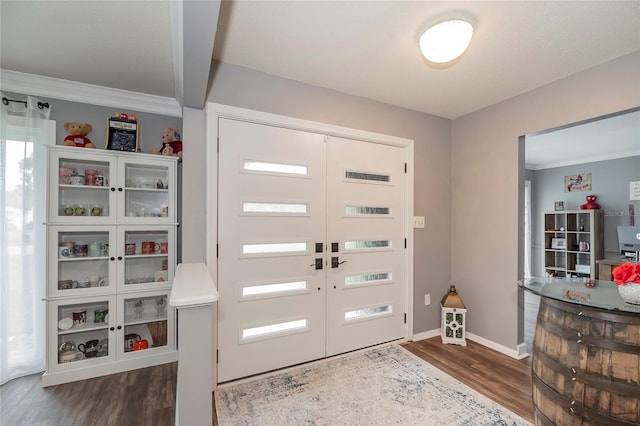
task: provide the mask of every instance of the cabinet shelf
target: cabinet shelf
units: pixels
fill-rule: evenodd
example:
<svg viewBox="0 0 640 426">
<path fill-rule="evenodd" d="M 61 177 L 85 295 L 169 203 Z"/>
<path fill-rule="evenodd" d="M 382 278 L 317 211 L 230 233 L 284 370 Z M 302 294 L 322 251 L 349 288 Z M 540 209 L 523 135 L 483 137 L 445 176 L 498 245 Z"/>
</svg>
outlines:
<svg viewBox="0 0 640 426">
<path fill-rule="evenodd" d="M 104 323 L 97 325 L 90 323 L 86 323 L 83 325 L 75 325 L 71 328 L 67 330 L 59 330 L 57 335 L 66 335 L 79 333 L 86 332 L 108 329 L 108 325 Z"/>
<path fill-rule="evenodd" d="M 125 315 L 124 322 L 125 325 L 130 326 L 140 324 L 145 324 L 153 322 L 162 321 L 167 321 L 167 315 L 165 314 L 159 318 L 155 313 L 149 312 L 144 312 L 140 318 L 135 314 L 129 314 Z"/>
</svg>

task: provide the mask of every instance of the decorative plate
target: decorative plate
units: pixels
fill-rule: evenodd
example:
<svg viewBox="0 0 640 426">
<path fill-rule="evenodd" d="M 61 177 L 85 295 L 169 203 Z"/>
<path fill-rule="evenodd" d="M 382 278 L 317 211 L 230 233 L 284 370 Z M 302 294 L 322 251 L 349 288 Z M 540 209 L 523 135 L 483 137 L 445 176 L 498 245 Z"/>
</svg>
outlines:
<svg viewBox="0 0 640 426">
<path fill-rule="evenodd" d="M 73 327 L 73 320 L 70 318 L 62 318 L 58 323 L 58 325 L 59 329 L 64 330 L 68 330 Z"/>
</svg>

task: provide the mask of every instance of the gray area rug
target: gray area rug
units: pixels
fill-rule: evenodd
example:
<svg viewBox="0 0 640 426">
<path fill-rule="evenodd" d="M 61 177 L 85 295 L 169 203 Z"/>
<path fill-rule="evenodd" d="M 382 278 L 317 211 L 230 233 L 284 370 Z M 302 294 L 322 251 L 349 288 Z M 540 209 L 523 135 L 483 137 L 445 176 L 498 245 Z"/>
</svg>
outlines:
<svg viewBox="0 0 640 426">
<path fill-rule="evenodd" d="M 233 382 L 219 387 L 214 394 L 219 425 L 261 425 L 265 426 L 308 425 L 530 425 L 525 420 L 395 344 L 389 344 L 281 371 L 240 382 Z"/>
</svg>

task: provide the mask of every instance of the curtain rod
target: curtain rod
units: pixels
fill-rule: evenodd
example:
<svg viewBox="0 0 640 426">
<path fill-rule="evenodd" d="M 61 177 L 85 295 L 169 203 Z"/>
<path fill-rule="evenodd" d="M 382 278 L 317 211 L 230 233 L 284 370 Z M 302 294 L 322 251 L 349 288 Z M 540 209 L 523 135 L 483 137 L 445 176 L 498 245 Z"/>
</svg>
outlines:
<svg viewBox="0 0 640 426">
<path fill-rule="evenodd" d="M 11 102 L 23 103 L 26 107 L 28 101 L 15 100 L 9 99 L 5 97 L 2 98 L 2 102 L 4 105 L 8 105 L 10 101 Z M 49 103 L 38 102 L 38 104 L 37 104 L 39 109 L 49 108 Z"/>
</svg>

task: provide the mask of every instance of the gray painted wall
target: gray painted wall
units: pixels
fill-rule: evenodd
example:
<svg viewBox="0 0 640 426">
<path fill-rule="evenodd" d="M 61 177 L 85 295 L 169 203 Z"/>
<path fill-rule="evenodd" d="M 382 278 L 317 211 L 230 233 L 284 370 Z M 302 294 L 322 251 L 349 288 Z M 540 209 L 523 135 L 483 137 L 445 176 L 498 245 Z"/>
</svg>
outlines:
<svg viewBox="0 0 640 426">
<path fill-rule="evenodd" d="M 60 145 L 68 133 L 63 127 L 65 122 L 79 122 L 92 124 L 92 131 L 86 136 L 100 149 L 105 149 L 107 137 L 107 120 L 116 112 L 122 112 L 136 115 L 140 128 L 140 137 L 139 146 L 142 152 L 148 152 L 153 149 L 161 149 L 161 131 L 167 127 L 175 127 L 182 128 L 182 119 L 178 117 L 172 117 L 124 109 L 119 109 L 49 98 L 38 98 L 51 104 L 51 120 L 56 120 L 56 144 Z M 26 95 L 7 92 L 2 92 L 13 99 L 25 99 Z"/>
<path fill-rule="evenodd" d="M 425 216 L 426 225 L 424 229 L 414 229 L 414 330 L 417 333 L 440 327 L 440 310 L 438 302 L 450 285 L 450 199 L 451 193 L 450 120 L 357 97 L 273 76 L 231 64 L 215 63 L 208 100 L 217 103 L 374 132 L 406 138 L 414 140 L 414 214 Z M 433 296 L 431 306 L 424 306 L 424 296 L 427 292 Z"/>
<path fill-rule="evenodd" d="M 532 270 L 534 275 L 540 276 L 544 275 L 542 261 L 542 231 L 543 227 L 542 212 L 554 210 L 554 201 L 564 201 L 565 210 L 578 210 L 585 201 L 586 195 L 595 194 L 598 198 L 598 202 L 604 211 L 604 243 L 605 257 L 618 257 L 617 225 L 629 225 L 629 203 L 634 205 L 636 223 L 640 225 L 640 201 L 629 201 L 629 181 L 640 181 L 640 156 L 632 157 L 533 171 L 532 188 L 532 224 Z M 575 175 L 581 173 L 592 173 L 592 192 L 564 192 L 564 177 L 568 175 Z"/>
<path fill-rule="evenodd" d="M 524 186 L 524 141 L 519 141 L 520 136 L 640 106 L 640 51 L 630 54 L 454 120 L 452 124 L 452 278 L 467 306 L 467 329 L 472 333 L 512 349 L 523 340 L 522 322 L 517 321 L 522 311 L 522 296 L 515 285 L 523 273 L 521 265 L 523 208 L 522 193 Z"/>
</svg>

